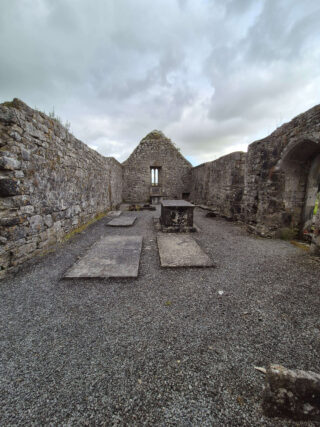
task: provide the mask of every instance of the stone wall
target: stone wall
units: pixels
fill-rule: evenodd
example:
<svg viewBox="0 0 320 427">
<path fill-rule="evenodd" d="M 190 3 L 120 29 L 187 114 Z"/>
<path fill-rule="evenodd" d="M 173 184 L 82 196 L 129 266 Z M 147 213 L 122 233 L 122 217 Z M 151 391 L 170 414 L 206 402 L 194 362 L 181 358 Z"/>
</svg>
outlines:
<svg viewBox="0 0 320 427">
<path fill-rule="evenodd" d="M 105 158 L 71 135 L 58 121 L 30 108 L 16 98 L 13 102 L 0 104 L 0 276 L 6 270 L 16 266 L 31 257 L 42 252 L 65 237 L 72 231 L 86 224 L 122 202 L 122 165 L 113 158 Z"/>
<path fill-rule="evenodd" d="M 191 175 L 191 191 L 190 198 L 194 203 L 207 205 L 219 215 L 227 218 L 236 220 L 241 219 L 242 204 L 242 199 L 244 188 L 244 177 L 246 153 L 240 152 L 234 152 L 234 153 L 224 156 L 214 161 L 205 163 L 193 168 Z"/>
<path fill-rule="evenodd" d="M 320 198 L 318 195 L 318 209 L 314 219 L 314 231 L 312 235 L 311 247 L 311 251 L 316 255 L 320 256 Z M 320 193 L 320 188 L 319 191 Z"/>
<path fill-rule="evenodd" d="M 208 205 L 218 214 L 231 220 L 241 220 L 248 224 L 250 230 L 263 236 L 288 238 L 303 237 L 310 241 L 313 252 L 320 254 L 320 210 L 315 208 L 320 202 L 320 106 L 316 106 L 280 127 L 269 136 L 250 145 L 247 153 L 237 152 L 193 168 L 171 141 L 159 131 L 153 131 L 144 138 L 123 165 L 112 158 L 105 158 L 72 136 L 58 121 L 30 108 L 16 98 L 13 102 L 0 104 L 0 275 L 33 256 L 41 253 L 70 234 L 124 201 L 133 203 L 149 201 L 152 194 L 157 194 L 164 198 L 173 199 L 189 198 L 196 203 Z M 159 182 L 157 186 L 151 186 L 151 168 L 159 168 Z"/>
<path fill-rule="evenodd" d="M 316 106 L 283 125 L 266 138 L 251 144 L 248 149 L 245 178 L 245 185 L 243 201 L 243 218 L 259 235 L 274 237 L 285 237 L 285 235 L 295 237 L 303 237 L 303 233 L 306 233 L 311 221 L 315 203 L 316 195 L 320 185 L 320 106 Z"/>
<path fill-rule="evenodd" d="M 278 128 L 269 136 L 248 146 L 248 153 L 234 153 L 196 167 L 192 169 L 191 190 L 191 199 L 197 203 L 207 205 L 220 215 L 232 219 L 245 221 L 251 231 L 265 237 L 278 237 L 287 239 L 304 238 L 312 242 L 312 250 L 316 253 L 320 252 L 319 210 L 315 210 L 316 200 L 320 200 L 320 106 L 318 105 Z"/>
<path fill-rule="evenodd" d="M 170 199 L 181 199 L 184 193 L 189 193 L 191 164 L 184 158 L 174 144 L 159 131 L 153 131 L 143 138 L 139 144 L 127 160 L 123 163 L 124 171 L 123 195 L 124 201 L 132 203 L 137 202 L 149 202 L 152 190 L 151 185 L 151 167 L 155 167 L 159 168 L 159 185 L 162 197 Z"/>
</svg>

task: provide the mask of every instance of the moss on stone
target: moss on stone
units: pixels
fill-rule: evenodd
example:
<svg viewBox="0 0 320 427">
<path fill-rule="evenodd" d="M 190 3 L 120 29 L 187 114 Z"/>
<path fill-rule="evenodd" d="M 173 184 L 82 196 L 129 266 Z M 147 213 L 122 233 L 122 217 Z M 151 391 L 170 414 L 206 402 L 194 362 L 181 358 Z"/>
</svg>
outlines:
<svg viewBox="0 0 320 427">
<path fill-rule="evenodd" d="M 105 211 L 98 214 L 96 216 L 80 226 L 72 230 L 64 236 L 63 241 L 67 241 L 77 234 L 83 232 L 87 227 L 106 216 L 108 214 L 109 210 Z"/>
<path fill-rule="evenodd" d="M 15 105 L 14 106 L 14 101 L 7 101 L 0 104 L 0 105 L 6 107 L 14 107 Z"/>
<path fill-rule="evenodd" d="M 305 251 L 310 251 L 310 245 L 307 244 L 302 242 L 291 240 L 293 241 L 290 241 L 291 244 Z"/>
</svg>

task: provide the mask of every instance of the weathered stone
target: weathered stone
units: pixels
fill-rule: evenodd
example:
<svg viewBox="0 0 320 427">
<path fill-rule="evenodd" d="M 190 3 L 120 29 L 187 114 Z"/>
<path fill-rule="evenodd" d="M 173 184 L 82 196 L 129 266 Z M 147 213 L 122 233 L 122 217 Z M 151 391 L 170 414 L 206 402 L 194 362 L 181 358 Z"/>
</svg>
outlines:
<svg viewBox="0 0 320 427">
<path fill-rule="evenodd" d="M 3 222 L 0 231 L 14 249 L 19 239 L 31 235 L 37 240 L 39 248 L 43 248 L 54 240 L 61 240 L 64 235 L 84 222 L 90 221 L 98 215 L 116 207 L 122 200 L 122 165 L 114 159 L 104 157 L 75 138 L 58 123 L 45 115 L 37 112 L 16 98 L 10 103 L 0 104 L 0 138 L 6 149 L 1 151 L 0 166 L 4 172 L 0 180 L 0 198 Z M 24 256 L 17 259 L 13 249 L 12 254 L 12 266 L 23 262 Z M 24 215 L 31 215 L 29 223 L 25 223 Z M 13 208 L 17 210 L 13 216 L 7 212 Z M 49 231 L 49 236 L 42 234 L 46 226 Z M 33 252 L 38 253 L 37 247 Z M 33 250 L 31 245 L 28 250 Z"/>
<path fill-rule="evenodd" d="M 263 399 L 263 408 L 266 415 L 271 416 L 290 418 L 297 420 L 315 420 L 320 421 L 320 375 L 310 371 L 294 370 L 290 370 L 279 365 L 272 365 L 267 369 L 266 378 L 266 382 Z"/>
<path fill-rule="evenodd" d="M 199 204 L 207 205 L 222 217 L 228 218 L 236 220 L 241 218 L 242 199 L 244 188 L 246 153 L 236 152 L 220 158 L 214 161 L 202 164 L 192 169 L 191 187 L 190 198 L 194 203 Z"/>
<path fill-rule="evenodd" d="M 264 237 L 277 237 L 282 234 L 281 229 L 291 229 L 293 233 L 312 242 L 312 251 L 320 254 L 318 234 L 320 229 L 320 222 L 314 213 L 317 195 L 320 195 L 320 143 L 318 135 L 318 131 L 320 120 L 320 106 L 318 105 L 281 126 L 268 137 L 250 144 L 247 154 L 239 154 L 233 153 L 218 160 L 195 167 L 192 171 L 191 188 L 191 200 L 212 207 L 216 213 L 229 219 L 243 221 L 250 225 L 252 231 Z"/>
<path fill-rule="evenodd" d="M 122 216 L 112 219 L 111 221 L 106 224 L 107 226 L 118 227 L 125 227 L 132 226 L 136 220 L 136 217 L 134 216 L 126 216 L 122 215 Z"/>
<path fill-rule="evenodd" d="M 1 108 L 0 109 L 0 122 L 9 123 L 14 123 L 16 119 L 15 116 L 14 112 L 10 107 L 10 109 L 7 107 L 3 107 Z"/>
<path fill-rule="evenodd" d="M 51 215 L 46 215 L 44 218 L 44 222 L 46 226 L 50 228 L 53 224 L 53 220 Z"/>
<path fill-rule="evenodd" d="M 0 220 L 0 226 L 5 227 L 9 227 L 17 225 L 21 222 L 20 221 L 19 217 L 13 217 L 9 218 L 1 217 Z"/>
<path fill-rule="evenodd" d="M 73 217 L 72 221 L 72 225 L 74 226 L 78 224 L 79 223 L 79 219 L 77 217 Z"/>
<path fill-rule="evenodd" d="M 30 160 L 30 156 L 31 156 L 29 151 L 23 148 L 21 148 L 21 156 L 23 160 L 28 161 Z"/>
<path fill-rule="evenodd" d="M 123 181 L 124 179 L 123 194 L 124 201 L 131 203 L 147 202 L 154 198 L 160 200 L 163 198 L 179 199 L 183 198 L 183 194 L 189 191 L 190 174 L 192 166 L 182 155 L 172 142 L 160 131 L 153 131 L 143 138 L 137 147 L 129 157 L 123 164 L 124 168 Z M 152 185 L 151 178 L 151 168 L 158 168 L 158 185 Z"/>
<path fill-rule="evenodd" d="M 0 236 L 0 244 L 4 245 L 5 244 L 6 244 L 8 239 L 4 237 Z"/>
<path fill-rule="evenodd" d="M 20 170 L 16 170 L 18 171 L 15 171 L 14 175 L 16 179 L 17 178 L 20 179 L 24 177 L 24 172 Z"/>
<path fill-rule="evenodd" d="M 0 169 L 8 170 L 12 170 L 19 169 L 21 165 L 21 163 L 17 160 L 13 158 L 10 158 L 5 156 L 1 156 L 0 159 Z"/>
<path fill-rule="evenodd" d="M 19 142 L 20 140 L 21 142 L 21 136 L 18 132 L 14 131 L 13 131 L 8 134 L 14 139 Z"/>
<path fill-rule="evenodd" d="M 34 211 L 34 206 L 30 205 L 25 205 L 27 206 L 22 206 L 20 209 L 21 214 L 32 214 Z"/>
<path fill-rule="evenodd" d="M 166 229 L 169 231 L 183 232 L 190 231 L 194 231 L 193 224 L 193 211 L 195 206 L 189 202 L 182 200 L 165 200 L 161 202 L 161 213 L 160 220 L 163 231 Z"/>
<path fill-rule="evenodd" d="M 10 260 L 11 258 L 10 253 L 7 252 L 0 256 L 0 271 L 2 271 L 8 268 L 10 264 Z"/>
<path fill-rule="evenodd" d="M 162 234 L 158 233 L 157 240 L 161 265 L 163 267 L 213 267 L 214 265 L 210 258 L 203 251 L 193 238 L 188 234 Z"/>
<path fill-rule="evenodd" d="M 16 258 L 30 256 L 35 249 L 36 249 L 37 245 L 34 241 L 33 243 L 29 243 L 12 250 L 11 249 L 12 255 Z"/>
<path fill-rule="evenodd" d="M 43 220 L 42 216 L 38 215 L 34 215 L 29 219 L 30 227 L 33 232 L 36 231 L 38 232 L 42 230 L 43 226 Z"/>
<path fill-rule="evenodd" d="M 114 218 L 118 217 L 122 215 L 122 211 L 111 211 L 108 213 L 108 217 L 113 218 Z"/>
<path fill-rule="evenodd" d="M 19 194 L 19 188 L 17 183 L 14 179 L 10 178 L 1 178 L 0 181 L 0 195 L 1 197 L 5 197 L 14 196 Z"/>
<path fill-rule="evenodd" d="M 90 248 L 86 255 L 79 260 L 65 275 L 66 278 L 73 278 L 84 277 L 88 278 L 99 277 L 138 277 L 139 263 L 142 246 L 142 237 L 138 236 L 108 236 L 101 239 Z"/>
</svg>

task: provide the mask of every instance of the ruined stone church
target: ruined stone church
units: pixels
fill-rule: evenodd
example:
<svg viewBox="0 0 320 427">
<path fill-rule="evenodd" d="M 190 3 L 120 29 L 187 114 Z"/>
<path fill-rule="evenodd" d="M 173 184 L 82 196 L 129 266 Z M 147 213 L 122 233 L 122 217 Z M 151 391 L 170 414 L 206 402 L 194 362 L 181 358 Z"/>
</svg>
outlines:
<svg viewBox="0 0 320 427">
<path fill-rule="evenodd" d="M 172 142 L 160 131 L 153 131 L 144 138 L 129 157 L 123 164 L 123 200 L 131 203 L 140 202 L 148 202 L 157 203 L 164 198 L 171 199 L 179 199 L 188 198 L 190 194 L 190 174 L 192 166 L 182 155 Z"/>
<path fill-rule="evenodd" d="M 247 224 L 249 230 L 262 236 L 291 239 L 298 238 L 310 241 L 313 253 L 320 253 L 320 144 L 320 105 L 316 106 L 275 130 L 271 135 L 250 145 L 247 153 L 241 152 L 232 153 L 219 159 L 194 167 L 186 160 L 172 141 L 159 131 L 153 131 L 144 138 L 125 162 L 121 164 L 113 158 L 102 156 L 74 137 L 57 121 L 33 109 L 16 98 L 11 102 L 0 104 L 0 245 L 0 275 L 12 269 L 34 255 L 40 254 L 53 245 L 85 227 L 94 220 L 99 218 L 122 202 L 139 203 L 151 202 L 155 204 L 164 199 L 186 199 L 198 205 L 204 205 L 220 216 Z"/>
</svg>

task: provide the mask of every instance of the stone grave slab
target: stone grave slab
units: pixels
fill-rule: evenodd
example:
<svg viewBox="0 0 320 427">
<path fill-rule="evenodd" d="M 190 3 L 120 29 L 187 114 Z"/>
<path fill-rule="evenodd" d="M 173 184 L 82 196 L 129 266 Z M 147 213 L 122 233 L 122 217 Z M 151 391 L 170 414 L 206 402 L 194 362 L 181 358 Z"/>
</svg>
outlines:
<svg viewBox="0 0 320 427">
<path fill-rule="evenodd" d="M 120 210 L 116 210 L 118 211 L 110 211 L 107 216 L 107 217 L 111 218 L 115 218 L 120 216 L 122 213 L 122 211 Z"/>
<path fill-rule="evenodd" d="M 67 278 L 108 278 L 112 277 L 123 278 L 138 277 L 139 264 L 142 246 L 142 236 L 107 236 L 102 238 L 92 246 L 85 255 L 68 270 L 64 277 Z"/>
<path fill-rule="evenodd" d="M 194 239 L 188 234 L 164 234 L 158 233 L 157 240 L 161 265 L 163 267 L 213 267 L 214 265 L 210 258 L 208 256 L 200 247 Z"/>
<path fill-rule="evenodd" d="M 125 227 L 132 226 L 136 220 L 137 217 L 135 216 L 120 216 L 120 217 L 112 219 L 111 221 L 106 224 L 107 226 L 118 227 Z"/>
</svg>

